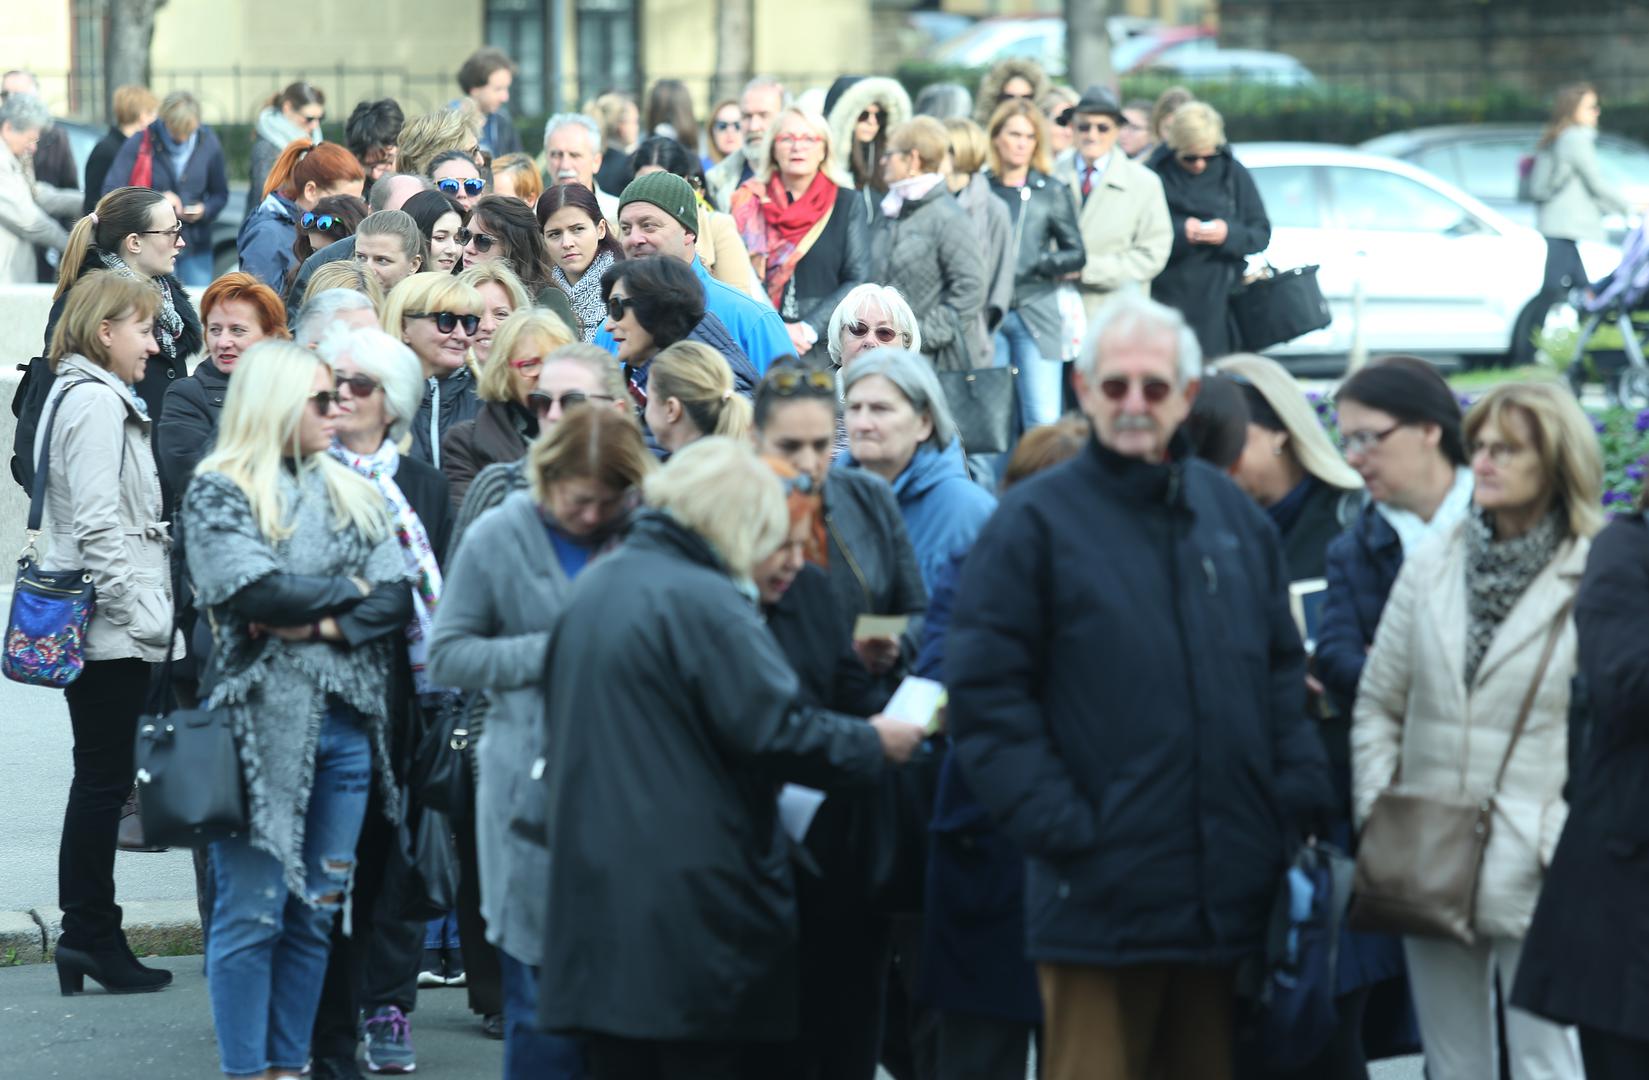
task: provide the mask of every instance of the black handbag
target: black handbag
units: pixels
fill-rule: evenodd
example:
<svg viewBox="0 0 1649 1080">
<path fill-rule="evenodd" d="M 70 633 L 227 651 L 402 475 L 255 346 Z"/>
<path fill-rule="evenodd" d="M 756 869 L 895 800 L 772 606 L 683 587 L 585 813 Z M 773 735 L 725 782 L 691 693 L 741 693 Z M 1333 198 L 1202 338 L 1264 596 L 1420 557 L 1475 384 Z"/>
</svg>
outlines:
<svg viewBox="0 0 1649 1080">
<path fill-rule="evenodd" d="M 437 706 L 419 708 L 422 725 L 415 744 L 407 777 L 408 785 L 418 804 L 458 819 L 467 817 L 473 804 L 471 716 L 484 708 L 484 700 L 479 693 L 472 695 L 444 694 Z"/>
<path fill-rule="evenodd" d="M 460 868 L 450 820 L 446 814 L 426 806 L 409 812 L 407 816 L 416 820 L 415 828 L 404 819 L 397 829 L 396 860 L 401 862 L 399 877 L 400 893 L 399 914 L 402 919 L 419 922 L 439 918 L 457 908 Z"/>
<path fill-rule="evenodd" d="M 151 696 L 152 712 L 139 718 L 134 754 L 140 817 L 144 838 L 149 844 L 176 847 L 197 847 L 246 832 L 249 825 L 242 767 L 227 709 L 176 709 L 172 691 L 173 648 L 169 645 L 159 681 Z"/>
<path fill-rule="evenodd" d="M 1278 272 L 1267 265 L 1268 274 L 1248 283 L 1231 296 L 1230 305 L 1237 324 L 1241 345 L 1246 351 L 1257 352 L 1329 326 L 1332 321 L 1332 313 L 1317 280 L 1318 266 L 1311 265 Z"/>
<path fill-rule="evenodd" d="M 1017 412 L 1015 381 L 1016 370 L 1010 366 L 953 371 L 939 370 L 936 374 L 949 406 L 965 451 L 970 454 L 1006 453 L 1014 444 L 1014 429 Z"/>
</svg>

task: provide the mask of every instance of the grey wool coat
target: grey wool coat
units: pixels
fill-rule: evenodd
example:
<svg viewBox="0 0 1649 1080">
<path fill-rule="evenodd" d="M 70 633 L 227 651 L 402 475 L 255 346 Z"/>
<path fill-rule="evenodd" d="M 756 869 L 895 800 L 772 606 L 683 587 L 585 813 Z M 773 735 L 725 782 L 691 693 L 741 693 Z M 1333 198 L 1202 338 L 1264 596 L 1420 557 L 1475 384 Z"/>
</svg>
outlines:
<svg viewBox="0 0 1649 1080">
<path fill-rule="evenodd" d="M 982 251 L 971 231 L 968 216 L 941 181 L 921 198 L 905 201 L 897 217 L 889 219 L 878 206 L 872 237 L 871 280 L 898 288 L 912 308 L 921 331 L 921 351 L 940 370 L 964 370 L 983 365 L 985 358 L 978 355 L 974 331 L 985 301 L 986 278 Z"/>
<path fill-rule="evenodd" d="M 1603 176 L 1598 164 L 1596 148 L 1597 129 L 1574 125 L 1565 130 L 1545 152 L 1553 157 L 1553 189 L 1550 197 L 1538 205 L 1537 226 L 1543 236 L 1560 239 L 1602 241 L 1605 236 L 1602 219 L 1605 213 L 1627 214 L 1631 207 L 1625 196 Z"/>
</svg>

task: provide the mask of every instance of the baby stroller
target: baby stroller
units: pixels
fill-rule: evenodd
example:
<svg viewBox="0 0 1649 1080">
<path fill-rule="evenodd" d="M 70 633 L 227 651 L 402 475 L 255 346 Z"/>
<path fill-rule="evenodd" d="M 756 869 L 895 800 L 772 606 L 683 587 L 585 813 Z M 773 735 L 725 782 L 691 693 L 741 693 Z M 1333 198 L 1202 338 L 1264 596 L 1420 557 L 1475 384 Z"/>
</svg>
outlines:
<svg viewBox="0 0 1649 1080">
<path fill-rule="evenodd" d="M 1621 263 L 1608 275 L 1592 285 L 1574 288 L 1569 299 L 1581 319 L 1573 360 L 1568 370 L 1570 386 L 1579 398 L 1591 367 L 1596 369 L 1611 405 L 1620 405 L 1636 409 L 1649 408 L 1649 364 L 1645 357 L 1645 344 L 1649 339 L 1649 306 L 1645 302 L 1649 294 L 1649 222 L 1638 224 L 1624 240 Z M 1622 360 L 1610 351 L 1599 350 L 1588 360 L 1587 350 L 1600 327 L 1607 323 L 1620 331 Z"/>
</svg>

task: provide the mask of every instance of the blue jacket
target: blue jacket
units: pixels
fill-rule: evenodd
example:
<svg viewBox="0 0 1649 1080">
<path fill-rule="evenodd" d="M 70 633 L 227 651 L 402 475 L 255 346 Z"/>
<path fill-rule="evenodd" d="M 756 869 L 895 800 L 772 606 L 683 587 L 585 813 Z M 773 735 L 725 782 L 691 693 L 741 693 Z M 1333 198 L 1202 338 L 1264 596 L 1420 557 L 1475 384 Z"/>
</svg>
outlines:
<svg viewBox="0 0 1649 1080">
<path fill-rule="evenodd" d="M 481 149 L 491 154 L 493 159 L 509 154 L 523 152 L 523 144 L 510 116 L 509 108 L 506 104 L 493 113 L 484 117 L 478 140 Z M 458 98 L 448 103 L 448 109 L 460 109 L 468 98 Z"/>
<path fill-rule="evenodd" d="M 1326 587 L 1319 623 L 1313 669 L 1342 715 L 1349 716 L 1363 666 L 1388 596 L 1403 561 L 1403 549 L 1397 533 L 1371 502 L 1362 510 L 1352 527 L 1328 544 L 1325 571 Z"/>
<path fill-rule="evenodd" d="M 945 450 L 922 446 L 892 485 L 916 557 L 923 582 L 931 597 L 941 570 L 957 555 L 966 553 L 996 506 L 996 498 L 969 479 L 960 440 L 954 439 Z M 837 456 L 837 467 L 858 466 L 850 454 Z"/>
<path fill-rule="evenodd" d="M 777 312 L 711 276 L 696 256 L 690 264 L 705 290 L 706 311 L 717 317 L 748 359 L 758 377 L 763 375 L 778 357 L 793 354 L 794 349 L 784 324 Z M 604 324 L 594 339 L 594 344 L 616 354 L 616 347 Z"/>
<path fill-rule="evenodd" d="M 294 249 L 297 236 L 297 222 L 301 214 L 297 204 L 277 191 L 271 193 L 243 224 L 237 240 L 241 270 L 251 274 L 280 294 L 285 292 L 286 277 L 296 261 Z"/>
<path fill-rule="evenodd" d="M 228 196 L 225 159 L 219 140 L 212 128 L 202 125 L 198 130 L 198 140 L 181 177 L 175 174 L 171 157 L 167 150 L 165 129 L 162 121 L 156 120 L 151 125 L 127 138 L 105 175 L 101 195 L 129 184 L 142 140 L 147 135 L 151 141 L 153 167 L 151 189 L 176 193 L 185 206 L 200 203 L 205 211 L 197 222 L 184 223 L 183 238 L 188 247 L 211 251 L 212 225 L 224 209 Z"/>
</svg>

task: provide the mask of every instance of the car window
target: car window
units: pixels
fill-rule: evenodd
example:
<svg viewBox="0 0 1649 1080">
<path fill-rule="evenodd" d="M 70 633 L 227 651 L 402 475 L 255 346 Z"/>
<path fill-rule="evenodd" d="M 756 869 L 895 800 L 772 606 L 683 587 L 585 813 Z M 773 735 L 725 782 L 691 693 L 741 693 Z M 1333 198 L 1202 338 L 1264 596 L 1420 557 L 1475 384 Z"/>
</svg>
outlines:
<svg viewBox="0 0 1649 1080">
<path fill-rule="evenodd" d="M 1463 186 L 1459 171 L 1455 149 L 1452 145 L 1445 144 L 1423 147 L 1407 159 L 1416 166 L 1452 183 Z"/>
<path fill-rule="evenodd" d="M 1320 229 L 1324 224 L 1317 180 L 1317 169 L 1305 166 L 1258 167 L 1250 171 L 1258 189 L 1267 214 L 1273 227 Z"/>
<path fill-rule="evenodd" d="M 1458 144 L 1457 151 L 1461 167 L 1459 185 L 1472 195 L 1485 200 L 1516 200 L 1520 161 L 1535 150 L 1534 139 L 1509 139 L 1474 140 Z"/>
<path fill-rule="evenodd" d="M 1649 183 L 1649 154 L 1639 147 L 1606 139 L 1600 139 L 1596 145 L 1599 168 L 1606 182 L 1616 186 L 1642 186 Z"/>
<path fill-rule="evenodd" d="M 1331 220 L 1337 227 L 1371 231 L 1448 232 L 1469 215 L 1457 203 L 1410 178 L 1376 169 L 1340 166 L 1327 169 L 1332 196 Z"/>
</svg>

